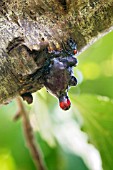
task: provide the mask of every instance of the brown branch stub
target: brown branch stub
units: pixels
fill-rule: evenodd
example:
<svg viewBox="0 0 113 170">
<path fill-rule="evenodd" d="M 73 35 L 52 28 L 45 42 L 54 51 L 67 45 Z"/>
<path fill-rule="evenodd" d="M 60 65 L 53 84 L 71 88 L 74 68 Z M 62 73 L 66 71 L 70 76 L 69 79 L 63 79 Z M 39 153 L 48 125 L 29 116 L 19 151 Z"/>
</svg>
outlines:
<svg viewBox="0 0 113 170">
<path fill-rule="evenodd" d="M 27 113 L 20 97 L 17 98 L 18 110 L 19 108 L 17 115 L 20 115 L 22 117 L 23 127 L 25 137 L 27 146 L 32 156 L 32 158 L 35 164 L 37 170 L 46 170 L 46 168 L 43 161 L 41 157 L 41 153 L 39 147 L 36 142 L 33 132 L 33 130 L 30 123 L 28 116 L 28 113 Z"/>
</svg>

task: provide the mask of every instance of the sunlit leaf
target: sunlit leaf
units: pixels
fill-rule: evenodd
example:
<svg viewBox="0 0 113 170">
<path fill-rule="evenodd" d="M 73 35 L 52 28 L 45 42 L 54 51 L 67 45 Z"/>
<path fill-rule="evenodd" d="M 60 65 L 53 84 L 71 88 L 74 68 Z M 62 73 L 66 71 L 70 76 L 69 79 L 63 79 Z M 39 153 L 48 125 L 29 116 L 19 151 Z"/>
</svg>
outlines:
<svg viewBox="0 0 113 170">
<path fill-rule="evenodd" d="M 17 170 L 14 160 L 10 152 L 11 151 L 5 150 L 0 150 L 0 169 L 3 170 Z"/>
</svg>

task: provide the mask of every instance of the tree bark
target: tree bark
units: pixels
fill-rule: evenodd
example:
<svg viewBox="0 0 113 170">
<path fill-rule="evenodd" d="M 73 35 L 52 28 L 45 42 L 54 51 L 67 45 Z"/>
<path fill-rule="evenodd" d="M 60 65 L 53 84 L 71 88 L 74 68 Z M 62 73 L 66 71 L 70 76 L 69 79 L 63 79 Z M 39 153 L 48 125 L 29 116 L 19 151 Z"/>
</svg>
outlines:
<svg viewBox="0 0 113 170">
<path fill-rule="evenodd" d="M 50 54 L 49 56 L 45 48 L 48 48 L 50 52 L 55 49 L 59 50 L 63 48 L 65 43 L 67 47 L 67 42 L 70 37 L 76 41 L 79 52 L 82 49 L 91 42 L 94 37 L 97 38 L 100 33 L 106 33 L 113 29 L 113 0 L 83 0 L 85 1 L 79 0 L 78 1 L 72 0 L 1 0 L 0 3 L 0 105 L 19 95 L 23 95 L 25 93 L 31 93 L 36 91 L 43 87 L 43 75 L 47 73 L 48 63 L 50 59 Z"/>
</svg>

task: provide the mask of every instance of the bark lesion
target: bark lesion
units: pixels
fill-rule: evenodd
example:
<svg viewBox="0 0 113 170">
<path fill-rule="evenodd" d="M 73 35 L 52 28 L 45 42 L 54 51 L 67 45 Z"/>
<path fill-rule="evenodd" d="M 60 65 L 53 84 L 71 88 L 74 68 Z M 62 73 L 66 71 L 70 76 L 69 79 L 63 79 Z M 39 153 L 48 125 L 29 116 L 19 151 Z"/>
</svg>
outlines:
<svg viewBox="0 0 113 170">
<path fill-rule="evenodd" d="M 11 67 L 12 67 L 11 69 L 15 76 L 18 81 L 19 89 L 18 88 L 18 93 L 22 96 L 24 100 L 26 100 L 29 104 L 32 103 L 32 97 L 31 93 L 36 91 L 40 89 L 41 88 L 43 83 L 42 82 L 41 80 L 39 81 L 41 74 L 38 73 L 39 71 L 38 65 L 37 65 L 36 61 L 35 61 L 38 56 L 40 58 L 38 54 L 40 54 L 37 52 L 36 54 L 36 51 L 31 51 L 28 47 L 23 44 L 24 40 L 19 37 L 15 38 L 14 38 L 12 42 L 10 42 L 7 48 L 8 52 L 8 54 L 10 57 Z M 39 65 L 41 68 L 41 63 Z"/>
<path fill-rule="evenodd" d="M 48 45 L 43 39 L 41 45 L 40 43 L 41 48 L 39 51 L 35 50 L 31 50 L 24 44 L 24 40 L 20 37 L 16 37 L 10 42 L 7 48 L 8 58 L 8 60 L 10 64 L 11 73 L 13 73 L 15 81 L 15 82 L 18 81 L 17 85 L 19 86 L 18 90 L 18 94 L 25 100 L 27 101 L 27 103 L 31 104 L 33 100 L 32 93 L 35 92 L 40 89 L 44 86 L 44 75 L 49 73 L 48 72 L 50 63 L 50 58 L 48 55 L 48 51 L 47 49 Z"/>
</svg>

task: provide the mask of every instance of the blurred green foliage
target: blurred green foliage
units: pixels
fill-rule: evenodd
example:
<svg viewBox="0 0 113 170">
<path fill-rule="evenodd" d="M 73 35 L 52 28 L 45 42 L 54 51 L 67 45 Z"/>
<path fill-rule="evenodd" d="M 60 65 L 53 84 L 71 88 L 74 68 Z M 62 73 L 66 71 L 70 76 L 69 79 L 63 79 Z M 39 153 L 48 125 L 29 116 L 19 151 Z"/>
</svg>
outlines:
<svg viewBox="0 0 113 170">
<path fill-rule="evenodd" d="M 44 160 L 49 170 L 102 170 L 101 164 L 101 160 L 99 157 L 99 153 L 96 154 L 98 159 L 100 159 L 100 164 L 96 162 L 95 157 L 91 156 L 91 153 L 94 153 L 96 149 L 92 148 L 92 145 L 88 144 L 88 142 L 92 143 L 99 150 L 102 160 L 102 165 L 104 170 L 112 170 L 113 164 L 112 158 L 113 156 L 113 115 L 113 68 L 113 31 L 94 44 L 87 50 L 78 57 L 79 63 L 77 67 L 74 71 L 77 77 L 78 81 L 78 86 L 70 89 L 69 93 L 72 103 L 72 107 L 69 111 L 65 112 L 60 110 L 59 108 L 57 99 L 47 93 L 45 89 L 43 89 L 36 94 L 34 94 L 34 103 L 30 106 L 25 105 L 29 111 L 29 116 L 34 129 L 35 134 L 42 151 Z M 28 150 L 25 143 L 22 127 L 21 119 L 16 122 L 13 121 L 13 118 L 16 112 L 17 107 L 15 102 L 11 102 L 8 106 L 2 106 L 0 109 L 0 170 L 35 170 L 35 166 Z M 100 169 L 94 168 L 93 162 L 100 165 Z M 79 129 L 81 129 L 88 134 L 88 136 Z"/>
<path fill-rule="evenodd" d="M 102 160 L 103 168 L 105 170 L 111 170 L 113 166 L 112 160 L 113 154 L 113 142 L 112 144 L 113 136 L 113 130 L 112 132 L 113 126 L 113 40 L 113 31 L 106 36 L 94 44 L 79 57 L 80 61 L 80 63 L 78 67 L 79 71 L 81 71 L 83 78 L 76 90 L 76 94 L 74 94 L 75 92 L 73 88 L 71 92 L 72 99 L 74 106 L 78 108 L 79 111 L 82 115 L 84 120 L 84 124 L 83 126 L 84 130 L 88 133 L 89 137 L 89 141 L 95 145 L 98 149 L 100 152 Z"/>
<path fill-rule="evenodd" d="M 26 147 L 25 143 L 22 129 L 21 120 L 17 121 L 19 122 L 15 122 L 13 121 L 13 117 L 15 114 L 16 108 L 16 104 L 14 103 L 9 104 L 9 105 L 1 107 L 0 112 L 0 169 L 3 170 L 35 170 L 35 167 L 32 160 L 28 150 Z M 76 157 L 73 153 L 67 154 L 62 149 L 59 144 L 57 144 L 53 147 L 51 147 L 41 138 L 40 134 L 35 133 L 39 144 L 42 150 L 44 159 L 49 170 L 61 170 L 66 169 L 64 170 L 69 170 L 68 167 L 69 169 L 74 170 L 75 166 L 73 165 L 77 165 L 78 170 L 87 170 L 87 169 L 82 160 L 77 156 Z"/>
</svg>

